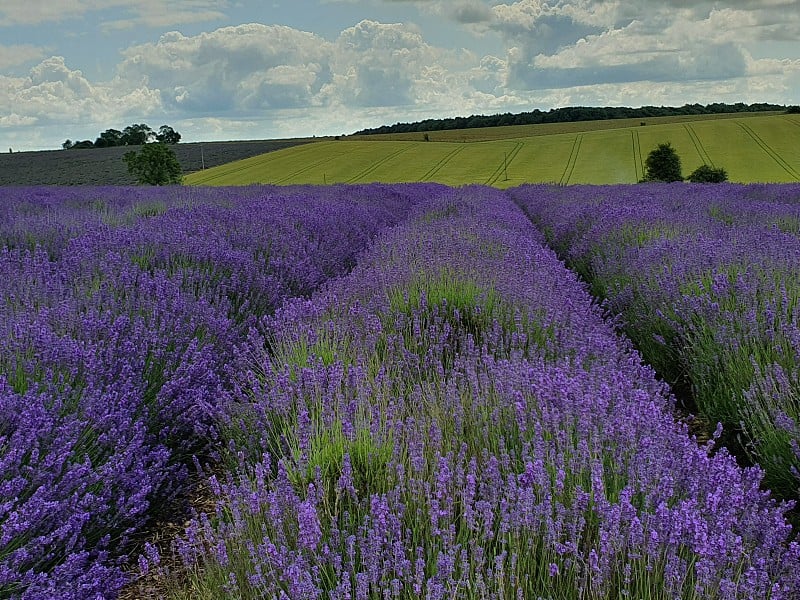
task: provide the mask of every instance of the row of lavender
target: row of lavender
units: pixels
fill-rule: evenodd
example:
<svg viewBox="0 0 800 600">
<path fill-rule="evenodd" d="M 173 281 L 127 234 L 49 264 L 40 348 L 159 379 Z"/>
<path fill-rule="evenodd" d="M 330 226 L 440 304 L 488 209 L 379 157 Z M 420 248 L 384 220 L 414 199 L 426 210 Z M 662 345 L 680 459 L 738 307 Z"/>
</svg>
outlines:
<svg viewBox="0 0 800 600">
<path fill-rule="evenodd" d="M 0 199 L 0 384 L 0 598 L 112 598 L 128 578 L 122 568 L 142 529 L 180 509 L 194 459 L 217 452 L 219 418 L 238 381 L 237 351 L 260 316 L 271 313 L 285 297 L 308 294 L 328 278 L 345 273 L 375 233 L 400 221 L 415 202 L 402 188 L 372 187 L 346 189 L 244 188 L 233 190 L 86 188 L 5 188 Z"/>
<path fill-rule="evenodd" d="M 761 471 L 740 468 L 726 452 L 699 446 L 672 416 L 672 397 L 605 321 L 583 285 L 543 244 L 543 238 L 503 192 L 477 187 L 454 190 L 449 197 L 419 202 L 415 217 L 385 233 L 361 258 L 351 274 L 327 283 L 309 299 L 290 302 L 254 329 L 249 342 L 254 351 L 247 385 L 230 409 L 221 433 L 230 441 L 229 472 L 209 478 L 217 503 L 216 513 L 197 516 L 174 546 L 179 568 L 150 545 L 142 559 L 142 593 L 177 598 L 432 598 L 727 598 L 793 598 L 800 594 L 800 550 L 784 517 L 787 508 L 759 490 Z"/>
<path fill-rule="evenodd" d="M 701 415 L 713 422 L 721 421 L 734 432 L 741 427 L 744 450 L 766 470 L 768 486 L 788 498 L 800 494 L 800 288 L 800 186 L 682 186 L 633 188 L 561 188 L 527 187 L 514 190 L 515 199 L 547 233 L 563 257 L 590 281 L 597 294 L 607 299 L 609 310 L 622 316 L 626 332 L 652 366 L 680 391 L 692 398 Z"/>
</svg>

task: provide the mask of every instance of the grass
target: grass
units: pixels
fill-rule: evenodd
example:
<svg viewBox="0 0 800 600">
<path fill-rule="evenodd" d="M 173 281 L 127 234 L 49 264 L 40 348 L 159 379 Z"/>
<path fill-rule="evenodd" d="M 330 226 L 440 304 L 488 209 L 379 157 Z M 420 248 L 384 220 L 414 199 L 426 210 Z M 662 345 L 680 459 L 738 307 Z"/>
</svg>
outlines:
<svg viewBox="0 0 800 600">
<path fill-rule="evenodd" d="M 507 167 L 507 179 L 502 176 L 495 182 L 496 186 L 505 188 L 523 184 L 535 176 L 539 181 L 552 182 L 559 182 L 562 177 L 574 143 L 574 136 L 566 135 L 555 135 L 546 139 L 544 143 L 537 139 L 526 139 L 523 146 L 517 154 L 515 158 Z"/>
<path fill-rule="evenodd" d="M 575 167 L 562 183 L 586 183 L 605 184 L 636 181 L 637 173 L 634 160 L 632 131 L 624 129 L 618 130 L 599 131 L 594 134 L 583 134 L 578 152 L 575 158 Z M 604 157 L 604 160 L 597 160 L 598 157 Z"/>
<path fill-rule="evenodd" d="M 744 183 L 800 181 L 800 119 L 787 115 L 738 115 L 674 117 L 647 120 L 635 119 L 490 128 L 429 133 L 430 142 L 424 142 L 421 134 L 356 136 L 337 141 L 329 140 L 261 155 L 187 175 L 183 180 L 190 185 L 311 184 L 432 181 L 452 185 L 479 183 L 504 188 L 526 183 L 593 184 L 636 183 L 644 176 L 644 158 L 659 143 L 670 142 L 680 155 L 685 176 L 703 164 L 726 168 L 731 181 Z"/>
<path fill-rule="evenodd" d="M 498 176 L 502 178 L 502 171 L 505 157 L 514 151 L 517 144 L 511 141 L 499 141 L 495 142 L 485 142 L 465 145 L 464 149 L 453 155 L 429 180 L 450 185 L 459 185 L 463 183 L 492 183 Z"/>
<path fill-rule="evenodd" d="M 716 166 L 722 166 L 727 170 L 731 181 L 764 181 L 787 182 L 800 180 L 800 159 L 797 155 L 797 137 L 800 127 L 787 123 L 787 117 L 775 117 L 764 121 L 755 121 L 749 124 L 742 121 L 730 121 L 718 124 L 712 128 L 710 123 L 698 123 L 693 126 Z M 685 164 L 683 169 L 689 173 L 689 165 Z M 699 158 L 693 167 L 700 164 Z M 788 163 L 789 169 L 784 167 Z"/>
</svg>

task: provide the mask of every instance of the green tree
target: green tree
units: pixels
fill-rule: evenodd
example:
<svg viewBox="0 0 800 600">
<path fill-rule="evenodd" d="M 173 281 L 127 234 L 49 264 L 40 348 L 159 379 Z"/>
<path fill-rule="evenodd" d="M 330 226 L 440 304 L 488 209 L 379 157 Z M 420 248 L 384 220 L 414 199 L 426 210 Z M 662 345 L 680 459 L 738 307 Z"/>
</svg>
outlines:
<svg viewBox="0 0 800 600">
<path fill-rule="evenodd" d="M 71 139 L 67 139 L 62 144 L 62 148 L 66 150 L 70 149 L 72 148 L 74 144 Z"/>
<path fill-rule="evenodd" d="M 122 145 L 143 145 L 154 139 L 155 133 L 147 124 L 133 124 L 128 126 L 123 130 L 121 138 Z"/>
<path fill-rule="evenodd" d="M 123 145 L 123 132 L 115 129 L 108 129 L 101 133 L 95 141 L 95 147 L 110 147 Z"/>
<path fill-rule="evenodd" d="M 157 141 L 168 144 L 175 144 L 179 142 L 181 138 L 181 134 L 168 125 L 162 125 L 159 129 L 159 131 L 156 136 Z"/>
<path fill-rule="evenodd" d="M 681 164 L 680 158 L 674 148 L 673 148 L 669 142 L 659 144 L 655 149 L 650 152 L 645 162 L 646 170 L 644 181 L 672 182 L 677 181 L 682 181 Z"/>
<path fill-rule="evenodd" d="M 687 180 L 693 183 L 720 183 L 728 180 L 728 176 L 726 170 L 723 168 L 715 168 L 705 164 L 697 168 L 688 176 Z"/>
<path fill-rule="evenodd" d="M 133 151 L 127 152 L 123 157 L 129 171 L 137 180 L 139 184 L 161 185 L 181 183 L 182 177 L 182 169 L 173 150 L 161 142 L 157 142 L 143 145 L 139 152 Z"/>
</svg>

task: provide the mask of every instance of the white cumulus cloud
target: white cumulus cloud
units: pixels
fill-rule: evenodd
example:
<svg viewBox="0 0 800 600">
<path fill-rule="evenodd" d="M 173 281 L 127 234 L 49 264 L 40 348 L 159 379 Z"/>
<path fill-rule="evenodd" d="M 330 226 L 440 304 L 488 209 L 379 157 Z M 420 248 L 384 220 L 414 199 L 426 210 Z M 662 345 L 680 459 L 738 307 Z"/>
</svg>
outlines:
<svg viewBox="0 0 800 600">
<path fill-rule="evenodd" d="M 0 113 L 15 113 L 22 119 L 44 125 L 51 124 L 107 123 L 109 127 L 117 124 L 118 119 L 128 115 L 151 114 L 159 110 L 159 100 L 156 94 L 145 88 L 118 89 L 113 84 L 95 84 L 86 79 L 80 70 L 71 70 L 62 57 L 55 56 L 46 59 L 31 69 L 27 77 L 0 77 Z"/>
<path fill-rule="evenodd" d="M 316 35 L 287 27 L 252 23 L 224 28 L 190 37 L 174 32 L 163 35 L 157 42 L 130 47 L 123 53 L 124 59 L 118 69 L 120 79 L 140 82 L 159 93 L 165 106 L 170 109 L 209 115 L 234 111 L 247 111 L 313 104 L 315 95 L 330 78 L 328 66 L 332 48 L 330 43 Z"/>
<path fill-rule="evenodd" d="M 283 25 L 251 23 L 223 27 L 193 35 L 174 31 L 123 49 L 111 80 L 97 81 L 69 61 L 32 44 L 0 45 L 0 67 L 15 68 L 14 75 L 0 75 L 0 122 L 7 140 L 15 135 L 39 139 L 91 137 L 109 127 L 123 127 L 131 122 L 168 123 L 181 129 L 185 140 L 346 133 L 365 127 L 432 117 L 526 110 L 572 104 L 601 105 L 683 104 L 687 102 L 767 102 L 796 103 L 800 87 L 800 56 L 767 58 L 769 52 L 758 51 L 763 40 L 783 44 L 800 36 L 800 0 L 735 0 L 725 3 L 701 0 L 516 0 L 422 0 L 407 3 L 427 19 L 450 20 L 448 27 L 463 34 L 458 43 L 447 44 L 448 37 L 439 31 L 435 39 L 414 23 L 383 23 L 371 18 L 323 35 Z M 207 0 L 178 0 L 168 5 L 151 0 L 64 0 L 59 4 L 32 0 L 5 0 L 0 6 L 0 25 L 60 21 L 114 5 L 119 20 L 101 25 L 108 28 L 142 24 L 163 27 L 193 19 L 211 19 L 228 5 Z M 468 49 L 470 40 L 479 38 L 483 52 Z M 24 77 L 18 74 L 30 64 L 35 64 Z M 166 7 L 159 17 L 154 5 Z"/>
</svg>

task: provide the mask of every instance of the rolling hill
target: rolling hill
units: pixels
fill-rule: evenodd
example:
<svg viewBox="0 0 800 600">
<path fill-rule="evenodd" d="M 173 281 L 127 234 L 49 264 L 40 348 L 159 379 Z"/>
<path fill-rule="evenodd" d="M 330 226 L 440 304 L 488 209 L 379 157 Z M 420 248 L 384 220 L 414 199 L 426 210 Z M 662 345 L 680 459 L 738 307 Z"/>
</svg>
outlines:
<svg viewBox="0 0 800 600">
<path fill-rule="evenodd" d="M 122 156 L 132 150 L 138 150 L 138 146 L 64 150 L 52 150 L 0 153 L 0 186 L 9 185 L 133 185 L 137 181 L 128 172 Z M 205 166 L 217 166 L 248 157 L 258 155 L 310 142 L 311 139 L 281 140 L 258 140 L 178 143 L 172 146 L 184 173 L 194 172 Z"/>
<path fill-rule="evenodd" d="M 659 143 L 670 141 L 682 159 L 684 175 L 703 164 L 725 168 L 733 182 L 783 182 L 800 181 L 800 115 L 776 114 L 734 114 L 726 115 L 623 120 L 534 125 L 428 132 L 428 142 L 421 133 L 354 136 L 304 145 L 248 158 L 187 175 L 184 182 L 195 185 L 302 184 L 433 181 L 453 185 L 476 183 L 508 187 L 530 182 L 548 182 L 560 184 L 592 183 L 597 184 L 634 183 L 642 177 L 647 153 Z"/>
</svg>

